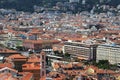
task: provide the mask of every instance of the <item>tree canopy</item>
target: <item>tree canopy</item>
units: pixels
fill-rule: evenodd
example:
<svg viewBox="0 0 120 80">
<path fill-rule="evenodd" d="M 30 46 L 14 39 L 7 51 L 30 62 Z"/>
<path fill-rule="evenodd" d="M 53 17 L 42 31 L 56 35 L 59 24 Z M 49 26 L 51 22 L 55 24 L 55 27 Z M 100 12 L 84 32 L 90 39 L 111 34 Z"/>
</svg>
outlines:
<svg viewBox="0 0 120 80">
<path fill-rule="evenodd" d="M 51 7 L 55 6 L 57 2 L 62 2 L 62 3 L 70 1 L 68 0 L 0 0 L 0 8 L 13 9 L 15 9 L 21 11 L 27 11 L 31 12 L 34 11 L 33 6 L 35 5 L 39 6 L 44 7 L 46 6 L 50 8 Z M 120 0 L 115 0 L 117 1 L 111 0 L 86 0 L 86 4 L 84 5 L 82 4 L 82 0 L 79 0 L 81 1 L 77 4 L 76 9 L 76 11 L 80 9 L 77 8 L 80 8 L 86 10 L 90 10 L 94 7 L 93 6 L 100 4 L 98 5 L 102 5 L 106 4 L 111 6 L 115 6 L 115 8 L 118 4 L 119 6 Z"/>
</svg>

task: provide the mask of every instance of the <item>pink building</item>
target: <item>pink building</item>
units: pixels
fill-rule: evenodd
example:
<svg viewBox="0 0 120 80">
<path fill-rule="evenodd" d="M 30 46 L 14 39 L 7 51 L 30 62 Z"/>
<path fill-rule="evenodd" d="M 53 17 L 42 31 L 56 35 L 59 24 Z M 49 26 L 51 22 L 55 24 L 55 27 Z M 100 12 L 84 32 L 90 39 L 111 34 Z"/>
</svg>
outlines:
<svg viewBox="0 0 120 80">
<path fill-rule="evenodd" d="M 25 49 L 29 49 L 38 50 L 42 50 L 44 48 L 52 48 L 52 45 L 55 44 L 59 43 L 59 41 L 57 40 L 24 40 L 23 43 L 23 47 L 24 45 Z"/>
</svg>

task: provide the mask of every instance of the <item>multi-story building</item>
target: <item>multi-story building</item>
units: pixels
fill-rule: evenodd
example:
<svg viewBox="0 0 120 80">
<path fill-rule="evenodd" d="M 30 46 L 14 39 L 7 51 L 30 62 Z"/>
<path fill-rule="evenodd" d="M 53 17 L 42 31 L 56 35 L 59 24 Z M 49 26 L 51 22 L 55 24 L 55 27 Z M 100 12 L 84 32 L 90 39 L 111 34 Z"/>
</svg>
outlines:
<svg viewBox="0 0 120 80">
<path fill-rule="evenodd" d="M 36 51 L 37 49 L 37 51 L 40 50 L 48 48 L 52 48 L 52 45 L 60 42 L 57 40 L 24 40 L 23 43 L 23 47 L 24 45 L 25 49 L 32 49 Z"/>
<path fill-rule="evenodd" d="M 86 60 L 95 60 L 96 58 L 96 49 L 97 45 L 89 45 L 77 42 L 65 42 L 64 48 L 62 49 L 64 49 L 63 52 L 66 53 L 79 57 L 80 57 Z"/>
<path fill-rule="evenodd" d="M 113 45 L 109 44 L 101 44 L 103 45 L 99 45 L 97 48 L 97 54 L 96 59 L 97 61 L 102 60 L 108 60 L 111 64 L 120 63 L 120 45 L 111 44 Z"/>
</svg>

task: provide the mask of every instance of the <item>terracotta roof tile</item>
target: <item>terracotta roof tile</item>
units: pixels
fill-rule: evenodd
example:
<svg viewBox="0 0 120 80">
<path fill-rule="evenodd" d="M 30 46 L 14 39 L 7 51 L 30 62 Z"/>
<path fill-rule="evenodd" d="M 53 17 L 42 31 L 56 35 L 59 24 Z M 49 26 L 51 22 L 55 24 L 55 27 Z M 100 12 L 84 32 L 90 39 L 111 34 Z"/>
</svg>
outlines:
<svg viewBox="0 0 120 80">
<path fill-rule="evenodd" d="M 14 50 L 4 49 L 0 49 L 0 53 L 18 53 L 18 52 Z"/>
<path fill-rule="evenodd" d="M 15 54 L 8 57 L 8 58 L 12 59 L 16 59 L 16 58 L 20 59 L 24 59 L 28 58 L 20 54 Z"/>
<path fill-rule="evenodd" d="M 40 70 L 41 66 L 40 68 L 40 64 L 31 63 L 29 64 L 25 63 L 27 64 L 23 64 L 22 67 L 23 70 L 37 70 L 35 69 Z"/>
<path fill-rule="evenodd" d="M 9 63 L 0 63 L 0 69 L 6 67 L 13 68 L 13 64 Z"/>
</svg>

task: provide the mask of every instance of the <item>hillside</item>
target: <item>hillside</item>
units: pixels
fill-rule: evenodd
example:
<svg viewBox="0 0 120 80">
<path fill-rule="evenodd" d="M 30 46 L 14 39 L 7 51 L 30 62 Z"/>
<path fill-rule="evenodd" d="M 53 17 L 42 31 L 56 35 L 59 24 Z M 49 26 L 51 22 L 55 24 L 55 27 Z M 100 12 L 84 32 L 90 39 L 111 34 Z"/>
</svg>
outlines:
<svg viewBox="0 0 120 80">
<path fill-rule="evenodd" d="M 68 2 L 68 0 L 0 0 L 0 8 L 3 8 L 12 9 L 10 8 L 15 9 L 21 11 L 31 11 L 29 12 L 33 11 L 33 6 L 36 5 L 43 7 L 47 7 L 46 6 L 50 8 L 51 8 L 56 5 L 57 2 L 63 2 L 61 3 Z M 81 1 L 77 4 L 76 9 L 78 10 L 79 7 L 84 8 L 84 10 L 91 10 L 93 7 L 94 6 L 98 4 L 101 5 L 107 4 L 108 5 L 116 7 L 119 3 L 120 5 L 120 0 L 86 0 L 86 4 L 84 6 L 82 3 L 83 0 L 79 0 Z"/>
</svg>

